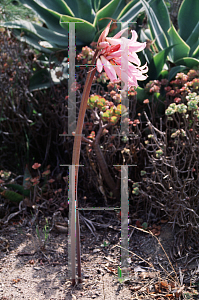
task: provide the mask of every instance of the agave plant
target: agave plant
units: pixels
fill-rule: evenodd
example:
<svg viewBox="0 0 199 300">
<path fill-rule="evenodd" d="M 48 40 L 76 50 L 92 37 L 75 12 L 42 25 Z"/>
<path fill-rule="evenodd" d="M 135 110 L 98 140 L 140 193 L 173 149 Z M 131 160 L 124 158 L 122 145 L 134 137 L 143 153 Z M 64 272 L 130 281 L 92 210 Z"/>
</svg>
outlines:
<svg viewBox="0 0 199 300">
<path fill-rule="evenodd" d="M 192 0 L 184 0 L 181 5 L 178 14 L 178 22 L 179 30 L 177 31 L 171 22 L 168 10 L 163 0 L 154 0 L 151 4 L 145 0 L 140 0 L 142 3 L 147 15 L 149 24 L 149 28 L 146 29 L 142 28 L 140 34 L 141 41 L 149 40 L 153 44 L 152 47 L 156 55 L 147 49 L 144 53 L 149 66 L 148 80 L 158 79 L 160 77 L 168 77 L 169 80 L 173 78 L 177 73 L 185 69 L 190 69 L 199 65 L 199 23 L 198 19 L 199 11 L 199 2 Z"/>
<path fill-rule="evenodd" d="M 54 1 L 42 0 L 19 0 L 21 3 L 30 8 L 35 12 L 41 22 L 39 23 L 30 22 L 25 20 L 19 20 L 1 23 L 0 25 L 12 29 L 14 34 L 20 41 L 25 42 L 44 54 L 38 60 L 44 67 L 31 78 L 29 87 L 31 91 L 50 87 L 52 83 L 59 84 L 61 80 L 56 76 L 57 70 L 49 68 L 49 55 L 51 55 L 51 62 L 56 65 L 56 57 L 52 57 L 53 52 L 60 50 L 64 51 L 65 60 L 61 64 L 61 72 L 63 71 L 64 78 L 68 79 L 68 65 L 67 56 L 68 44 L 69 22 L 76 22 L 76 49 L 81 52 L 82 47 L 89 45 L 92 41 L 97 41 L 99 36 L 111 19 L 118 22 L 112 25 L 110 37 L 114 35 L 120 30 L 126 27 L 129 23 L 134 21 L 139 13 L 144 11 L 143 7 L 140 0 L 133 0 L 127 4 L 126 0 L 67 0 L 58 0 Z M 59 62 L 56 68 L 60 68 L 60 62 Z M 153 0 L 146 0 L 150 2 Z"/>
<path fill-rule="evenodd" d="M 139 13 L 144 10 L 143 6 L 140 0 L 129 1 L 128 5 L 126 0 L 72 0 L 58 0 L 54 1 L 42 0 L 20 0 L 21 3 L 30 8 L 36 13 L 44 26 L 23 20 L 2 23 L 1 25 L 12 29 L 17 38 L 28 43 L 40 51 L 47 53 L 49 53 L 54 50 L 63 49 L 67 49 L 68 45 L 68 22 L 76 22 L 76 47 L 82 47 L 88 45 L 93 41 L 97 41 L 99 36 L 110 21 L 112 19 L 118 22 L 122 22 L 121 24 L 113 25 L 111 34 L 114 35 L 120 30 L 124 28 L 129 23 L 134 21 Z M 148 0 L 150 3 L 152 0 Z"/>
<path fill-rule="evenodd" d="M 148 41 L 148 47 L 141 53 L 142 57 L 142 62 L 147 61 L 149 69 L 147 80 L 137 88 L 137 99 L 141 104 L 147 97 L 151 103 L 152 100 L 158 101 L 159 111 L 160 114 L 164 114 L 165 107 L 160 92 L 152 93 L 147 93 L 144 88 L 147 82 L 149 83 L 154 80 L 168 79 L 169 82 L 176 74 L 184 70 L 194 68 L 199 66 L 199 23 L 198 19 L 199 11 L 199 2 L 192 0 L 184 0 L 181 5 L 178 14 L 178 22 L 179 30 L 177 31 L 171 22 L 169 13 L 164 1 L 162 0 L 155 0 L 151 2 L 144 0 L 140 0 L 147 15 L 148 23 L 148 27 L 146 28 L 142 27 L 139 32 L 140 40 L 143 42 Z"/>
<path fill-rule="evenodd" d="M 115 35 L 118 31 L 127 27 L 130 22 L 134 22 L 145 10 L 148 18 L 149 28 L 141 28 L 140 33 L 140 38 L 142 42 L 151 41 L 153 51 L 148 47 L 143 53 L 142 62 L 147 61 L 149 68 L 148 81 L 156 79 L 166 78 L 171 79 L 179 72 L 187 68 L 192 68 L 199 65 L 199 49 L 198 34 L 199 24 L 197 16 L 199 15 L 199 5 L 198 1 L 192 0 L 184 0 L 179 10 L 178 17 L 179 32 L 175 29 L 171 22 L 168 10 L 163 0 L 132 0 L 128 4 L 126 0 L 73 0 L 75 1 L 65 0 L 48 1 L 46 0 L 20 0 L 22 4 L 31 8 L 38 15 L 44 26 L 31 22 L 21 20 L 0 24 L 12 29 L 17 38 L 30 44 L 35 48 L 47 54 L 60 49 L 68 49 L 68 22 L 76 22 L 76 46 L 79 51 L 83 46 L 88 45 L 93 41 L 97 41 L 99 36 L 111 19 L 118 22 L 112 25 L 109 36 Z M 141 88 L 137 88 L 138 100 L 142 101 L 147 97 Z M 42 70 L 39 78 L 44 75 L 47 78 L 46 74 L 42 74 L 47 70 Z M 37 79 L 35 84 L 34 82 L 33 89 L 39 85 Z M 48 74 L 54 82 L 52 74 Z M 44 86 L 49 87 L 49 82 Z M 49 69 L 48 72 L 53 73 Z"/>
</svg>

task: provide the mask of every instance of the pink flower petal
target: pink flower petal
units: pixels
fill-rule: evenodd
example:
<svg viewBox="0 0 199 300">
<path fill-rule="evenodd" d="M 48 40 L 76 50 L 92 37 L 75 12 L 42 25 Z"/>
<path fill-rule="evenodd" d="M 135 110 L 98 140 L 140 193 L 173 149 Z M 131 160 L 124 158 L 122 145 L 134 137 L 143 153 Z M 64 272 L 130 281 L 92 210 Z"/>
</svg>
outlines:
<svg viewBox="0 0 199 300">
<path fill-rule="evenodd" d="M 100 42 L 104 42 L 109 32 L 110 26 L 112 21 L 109 22 L 109 23 L 101 34 L 98 40 L 98 45 Z"/>
<path fill-rule="evenodd" d="M 123 51 L 120 50 L 116 51 L 112 53 L 107 56 L 106 55 L 106 59 L 110 60 L 110 59 L 119 57 L 120 58 L 121 58 L 121 54 L 122 52 Z"/>
<path fill-rule="evenodd" d="M 110 48 L 110 49 L 107 50 L 110 52 L 115 52 L 119 50 L 121 46 L 120 44 L 116 45 L 112 45 Z"/>
<path fill-rule="evenodd" d="M 121 37 L 121 44 L 125 45 L 122 47 L 128 47 L 130 40 L 125 37 Z"/>
<path fill-rule="evenodd" d="M 125 83 L 124 88 L 125 90 L 128 86 L 129 88 L 133 87 L 137 87 L 138 85 L 137 81 L 136 76 L 135 76 L 131 74 L 128 74 L 131 76 L 127 76 L 127 73 L 126 75 L 123 79 L 124 83 Z"/>
<path fill-rule="evenodd" d="M 140 59 L 139 59 L 137 54 L 135 52 L 131 52 L 130 54 L 129 52 L 129 62 L 131 62 L 139 66 L 141 65 Z"/>
<path fill-rule="evenodd" d="M 132 76 L 136 76 L 136 79 L 139 80 L 145 80 L 147 77 L 147 75 L 145 75 L 142 73 L 143 72 L 138 69 L 135 71 L 131 72 Z"/>
<path fill-rule="evenodd" d="M 133 87 L 137 87 L 138 85 L 137 80 L 137 76 L 136 76 L 132 73 L 128 75 L 131 75 L 129 77 L 129 81 L 128 79 L 129 86 Z"/>
<path fill-rule="evenodd" d="M 97 70 L 100 74 L 102 72 L 103 68 L 102 62 L 101 61 L 99 57 L 97 60 Z"/>
<path fill-rule="evenodd" d="M 149 76 L 145 75 L 141 74 L 143 75 L 137 76 L 137 80 L 143 81 L 144 80 Z"/>
<path fill-rule="evenodd" d="M 115 69 L 116 73 L 118 76 L 120 80 L 121 80 L 126 84 L 128 84 L 129 78 L 127 72 L 123 72 L 122 74 L 121 70 L 121 66 L 117 65 L 117 67 Z"/>
<path fill-rule="evenodd" d="M 113 35 L 113 39 L 117 39 L 120 38 L 123 33 L 124 32 L 129 28 L 126 28 L 120 31 L 114 36 Z"/>
<path fill-rule="evenodd" d="M 104 48 L 108 47 L 109 45 L 109 43 L 107 42 L 100 42 L 99 45 L 99 47 Z"/>
<path fill-rule="evenodd" d="M 137 74 L 137 73 L 139 69 L 139 68 L 130 63 L 129 62 L 128 69 L 129 74 L 133 73 L 131 74 Z"/>
<path fill-rule="evenodd" d="M 116 73 L 121 81 L 121 65 L 115 65 L 115 69 Z"/>
<path fill-rule="evenodd" d="M 135 30 L 131 30 L 132 35 L 131 40 L 132 42 L 136 42 L 136 41 L 138 37 L 137 32 Z"/>
<path fill-rule="evenodd" d="M 107 76 L 108 76 L 110 80 L 114 82 L 115 81 L 117 80 L 117 76 L 113 65 L 103 56 L 101 56 L 101 60 L 103 64 L 103 66 Z"/>
<path fill-rule="evenodd" d="M 121 44 L 121 40 L 119 39 L 110 38 L 106 38 L 106 42 L 107 41 L 110 43 L 108 44 L 115 45 Z"/>
<path fill-rule="evenodd" d="M 146 43 L 132 42 L 130 40 L 129 45 L 129 51 L 132 52 L 137 52 L 141 51 L 146 47 Z"/>
<path fill-rule="evenodd" d="M 147 63 L 146 64 L 138 68 L 141 69 L 143 73 L 144 73 L 148 72 L 148 68 Z"/>
<path fill-rule="evenodd" d="M 105 29 L 101 35 L 98 41 L 98 46 L 102 48 L 98 55 L 97 62 L 97 69 L 100 74 L 104 68 L 106 74 L 112 82 L 117 81 L 117 77 L 124 82 L 124 87 L 127 88 L 132 86 L 137 87 L 138 85 L 137 80 L 145 80 L 148 76 L 144 73 L 147 73 L 148 69 L 147 65 L 142 66 L 138 56 L 136 52 L 142 51 L 146 46 L 146 43 L 141 43 L 137 41 L 138 36 L 136 31 L 131 30 L 132 36 L 130 40 L 121 36 L 128 28 L 124 29 L 119 32 L 112 38 L 107 37 L 110 27 L 111 21 Z"/>
</svg>

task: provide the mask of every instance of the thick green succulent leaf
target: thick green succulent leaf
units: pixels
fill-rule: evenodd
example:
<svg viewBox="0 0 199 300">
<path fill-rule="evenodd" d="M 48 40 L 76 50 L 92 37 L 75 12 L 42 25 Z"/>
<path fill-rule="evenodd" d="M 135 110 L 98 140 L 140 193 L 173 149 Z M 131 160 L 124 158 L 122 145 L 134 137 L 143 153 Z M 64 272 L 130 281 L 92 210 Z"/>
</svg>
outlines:
<svg viewBox="0 0 199 300">
<path fill-rule="evenodd" d="M 22 201 L 23 200 L 23 196 L 13 191 L 5 190 L 1 193 L 2 196 L 9 200 L 9 201 L 18 203 Z"/>
<path fill-rule="evenodd" d="M 113 36 L 122 29 L 126 28 L 129 25 L 135 20 L 141 11 L 145 11 L 144 10 L 140 2 L 140 0 L 133 0 L 126 5 L 126 1 L 125 0 L 121 0 L 119 5 L 118 5 L 116 10 L 114 12 L 111 17 L 112 18 L 118 21 L 117 25 L 117 29 L 114 29 L 109 35 L 109 36 Z M 104 29 L 105 27 L 108 23 L 108 21 L 100 25 L 100 26 L 101 30 L 97 33 L 96 38 L 97 41 L 97 38 Z M 101 25 L 104 25 L 104 27 L 102 26 Z M 150 1 L 152 0 L 148 0 Z"/>
<path fill-rule="evenodd" d="M 40 26 L 32 22 L 27 21 L 23 20 L 19 20 L 17 21 L 12 21 L 3 23 L 2 26 L 3 26 L 14 29 L 20 29 L 20 33 L 24 32 L 27 33 L 31 33 L 38 37 L 40 41 L 42 40 L 46 41 L 46 40 L 50 43 L 59 47 L 66 47 L 68 43 L 67 33 L 66 30 L 64 35 L 62 34 L 56 33 L 46 28 Z"/>
<path fill-rule="evenodd" d="M 126 4 L 126 0 L 121 0 L 118 6 L 117 7 L 117 8 L 114 13 L 113 12 L 112 18 L 118 20 L 118 17 L 121 11 L 125 8 Z"/>
<path fill-rule="evenodd" d="M 63 0 L 70 8 L 73 14 L 73 16 L 79 17 L 79 11 L 78 4 L 78 0 L 71 0 L 73 1 L 69 0 Z M 70 14 L 66 14 L 64 15 L 68 15 Z"/>
<path fill-rule="evenodd" d="M 18 184 L 8 184 L 4 185 L 8 188 L 11 188 L 17 191 L 21 194 L 27 197 L 31 196 L 30 195 L 30 190 L 24 189 L 24 187 Z"/>
<path fill-rule="evenodd" d="M 13 33 L 16 37 L 18 39 L 22 42 L 25 42 L 29 44 L 39 51 L 50 54 L 53 50 L 54 51 L 62 49 L 66 49 L 68 46 L 68 32 L 65 31 L 66 35 L 56 33 L 46 28 L 40 26 L 32 22 L 33 23 L 26 21 L 22 20 L 18 20 L 20 21 L 6 22 L 1 24 L 0 26 L 7 27 L 11 29 L 13 29 Z M 54 47 L 49 50 L 49 49 L 42 47 L 39 43 L 42 41 L 47 41 Z M 77 38 L 76 41 L 76 46 L 78 47 L 83 46 L 86 44 L 84 42 Z"/>
<path fill-rule="evenodd" d="M 174 78 L 177 73 L 181 72 L 187 68 L 183 65 L 179 65 L 179 66 L 172 67 L 170 71 L 169 72 L 168 80 L 170 81 L 170 80 Z"/>
<path fill-rule="evenodd" d="M 159 79 L 163 79 L 166 78 L 167 80 L 168 76 L 168 70 L 163 70 L 160 72 Z"/>
<path fill-rule="evenodd" d="M 100 8 L 101 0 L 92 0 L 92 6 L 95 12 L 97 12 Z"/>
<path fill-rule="evenodd" d="M 199 59 L 199 44 L 193 53 L 192 57 L 195 58 Z"/>
<path fill-rule="evenodd" d="M 101 9 L 105 6 L 111 1 L 109 0 L 92 0 L 92 5 L 95 11 L 96 12 Z"/>
<path fill-rule="evenodd" d="M 163 24 L 161 21 L 161 15 L 159 14 L 156 15 L 156 14 L 154 10 L 154 8 L 159 3 L 155 0 L 152 7 L 151 4 L 148 4 L 145 0 L 139 0 L 141 1 L 146 12 L 148 17 L 151 30 L 153 38 L 155 39 L 155 42 L 157 46 L 158 50 L 162 50 L 169 46 L 169 44 L 165 33 L 164 32 L 164 28 L 161 27 L 163 26 L 167 27 L 166 24 L 168 25 L 166 21 L 166 15 L 165 16 L 165 21 Z M 166 10 L 163 10 L 163 5 L 162 7 L 162 11 L 166 14 Z M 162 3 L 162 0 L 158 0 L 161 1 Z M 157 9 L 157 8 L 155 9 L 156 11 Z"/>
<path fill-rule="evenodd" d="M 75 24 L 76 32 L 76 37 L 77 39 L 81 39 L 82 42 L 86 43 L 90 43 L 92 42 L 95 35 L 95 27 L 90 23 L 85 20 L 78 18 L 67 16 L 62 16 L 60 20 L 60 24 L 64 29 L 68 30 L 69 26 L 68 22 L 78 22 Z"/>
<path fill-rule="evenodd" d="M 118 16 L 118 21 L 123 22 L 132 22 L 137 17 L 140 12 L 144 11 L 143 7 L 140 1 L 141 0 L 132 0 L 124 7 Z"/>
<path fill-rule="evenodd" d="M 109 19 L 99 20 L 107 17 L 112 18 L 114 18 L 116 12 L 120 6 L 123 0 L 112 0 L 105 6 L 99 10 L 96 14 L 96 16 L 94 22 L 94 26 L 96 27 L 98 26 L 100 31 L 103 27 L 104 29 L 110 21 Z"/>
<path fill-rule="evenodd" d="M 199 66 L 199 59 L 198 59 L 191 57 L 184 57 L 180 59 L 176 61 L 175 60 L 175 64 L 179 65 L 183 65 L 187 67 L 187 68 L 191 68 Z"/>
<path fill-rule="evenodd" d="M 44 7 L 40 5 L 33 0 L 21 0 L 23 1 L 22 3 L 31 8 L 37 13 L 47 26 L 47 27 L 53 31 L 63 34 L 67 34 L 66 33 L 59 23 L 61 15 L 55 11 L 52 10 Z M 41 3 L 43 2 L 39 1 L 40 4 L 43 4 Z"/>
<path fill-rule="evenodd" d="M 165 4 L 164 0 L 153 0 L 155 1 L 150 1 L 149 4 L 158 20 L 159 23 L 167 38 L 168 40 L 168 36 L 167 32 L 169 29 L 171 25 L 170 16 L 169 17 L 169 12 L 166 5 Z M 155 36 L 154 37 L 155 39 Z"/>
<path fill-rule="evenodd" d="M 29 88 L 31 92 L 34 91 L 36 91 L 46 89 L 52 86 L 52 81 L 53 83 L 54 84 L 59 84 L 61 83 L 59 79 L 56 76 L 55 72 L 51 72 L 55 70 L 50 70 L 45 68 L 38 71 L 30 78 Z"/>
<path fill-rule="evenodd" d="M 142 104 L 143 102 L 147 97 L 146 91 L 143 89 L 145 88 L 137 87 L 135 91 L 137 92 L 136 98 L 137 96 L 137 101 Z"/>
<path fill-rule="evenodd" d="M 199 40 L 196 40 L 198 41 L 194 44 L 193 45 L 190 50 L 189 55 L 189 57 L 193 57 L 197 58 L 197 56 L 194 56 L 194 53 L 197 53 L 197 49 L 199 45 Z"/>
<path fill-rule="evenodd" d="M 199 38 L 199 20 L 198 22 L 193 30 L 191 34 L 186 41 L 187 44 L 191 47 L 193 47 L 194 44 L 198 42 Z"/>
<path fill-rule="evenodd" d="M 87 21 L 91 23 L 95 22 L 94 21 L 95 15 L 95 13 L 92 7 L 92 1 L 90 0 L 77 0 L 78 8 L 78 15 L 74 15 L 77 17 Z M 62 13 L 63 15 L 67 15 L 68 14 Z"/>
<path fill-rule="evenodd" d="M 55 9 L 55 11 L 59 12 L 62 15 L 66 15 L 83 19 L 89 22 L 93 23 L 95 16 L 95 12 L 93 8 L 93 1 L 91 0 L 50 0 L 54 3 L 59 3 L 59 1 L 63 2 L 67 6 L 71 13 L 68 13 L 63 10 L 62 11 L 60 10 Z M 50 4 L 48 8 L 52 9 Z M 46 3 L 50 2 L 47 0 L 45 0 Z M 34 0 L 37 1 L 39 0 Z"/>
<path fill-rule="evenodd" d="M 178 60 L 189 55 L 190 48 L 185 42 L 179 35 L 177 31 L 176 30 L 173 25 L 172 25 L 170 29 L 168 31 L 170 41 L 170 45 L 174 45 L 174 46 L 170 53 L 172 59 L 174 63 Z"/>
<path fill-rule="evenodd" d="M 151 32 L 150 29 L 141 29 L 140 34 L 141 36 L 143 33 L 143 37 L 145 40 L 141 41 L 143 42 L 147 41 L 146 40 L 147 39 L 152 40 Z"/>
<path fill-rule="evenodd" d="M 161 72 L 162 71 L 167 59 L 167 57 L 173 46 L 170 46 L 165 49 L 161 51 L 153 57 L 153 58 L 150 62 L 149 68 L 148 75 L 151 81 L 152 80 L 158 79 L 158 78 Z"/>
<path fill-rule="evenodd" d="M 140 34 L 140 38 L 141 42 L 147 42 L 145 41 L 150 40 L 152 39 L 150 30 L 148 29 L 145 30 L 141 29 Z M 151 50 L 145 48 L 142 52 L 143 53 L 148 64 L 149 64 L 152 59 L 153 59 L 153 55 L 152 51 L 149 51 Z"/>
<path fill-rule="evenodd" d="M 36 35 L 30 32 L 25 30 L 13 29 L 13 33 L 16 38 L 22 42 L 25 42 L 33 47 L 38 50 L 47 54 L 49 54 L 53 52 L 50 50 L 39 45 L 39 43 L 41 39 Z M 24 35 L 22 37 L 21 34 L 23 31 L 24 33 Z M 11 28 L 13 27 L 8 27 Z"/>
<path fill-rule="evenodd" d="M 179 10 L 178 17 L 179 35 L 186 41 L 192 33 L 198 22 L 199 16 L 199 1 L 197 0 L 184 0 Z"/>
<path fill-rule="evenodd" d="M 100 9 L 107 5 L 110 1 L 111 0 L 101 0 Z"/>
<path fill-rule="evenodd" d="M 51 0 L 20 0 L 20 2 L 24 5 L 28 6 L 34 9 L 34 7 L 37 8 L 34 5 L 34 2 L 45 9 L 54 11 L 60 14 L 64 14 L 72 16 L 74 16 L 74 14 L 70 7 L 72 6 L 70 5 L 69 4 L 68 6 L 67 1 L 61 0 L 55 0 L 57 1 Z M 74 3 L 74 0 L 73 1 Z"/>
<path fill-rule="evenodd" d="M 29 183 L 29 179 L 33 178 L 32 177 L 32 176 L 28 168 L 28 165 L 26 165 L 24 173 L 23 181 L 23 185 L 24 189 L 29 189 L 30 184 Z"/>
<path fill-rule="evenodd" d="M 39 45 L 43 48 L 51 50 L 55 50 L 56 51 L 61 49 L 57 48 L 55 44 L 50 43 L 47 41 L 39 41 Z"/>
</svg>

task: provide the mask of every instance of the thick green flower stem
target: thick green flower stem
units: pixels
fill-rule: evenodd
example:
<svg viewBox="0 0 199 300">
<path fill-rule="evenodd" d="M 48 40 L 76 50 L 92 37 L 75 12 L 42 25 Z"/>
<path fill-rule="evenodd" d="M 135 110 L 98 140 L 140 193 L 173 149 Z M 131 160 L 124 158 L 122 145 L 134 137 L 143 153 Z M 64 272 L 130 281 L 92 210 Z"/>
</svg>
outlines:
<svg viewBox="0 0 199 300">
<path fill-rule="evenodd" d="M 74 141 L 72 161 L 72 166 L 75 166 L 75 174 L 73 174 L 75 177 L 75 181 L 74 186 L 72 186 L 73 191 L 72 192 L 72 206 L 71 227 L 70 225 L 71 231 L 71 257 L 72 285 L 75 285 L 75 268 L 76 264 L 75 259 L 75 254 L 76 252 L 75 245 L 77 245 L 77 252 L 78 274 L 78 283 L 82 282 L 81 277 L 81 264 L 80 241 L 80 237 L 79 218 L 78 207 L 77 192 L 78 178 L 78 174 L 80 154 L 81 142 L 82 138 L 82 134 L 84 119 L 87 106 L 87 103 L 89 96 L 93 79 L 97 68 L 92 69 L 91 67 L 87 76 L 82 97 L 76 129 Z M 96 57 L 98 53 L 97 49 L 91 63 L 93 65 L 95 61 Z M 75 227 L 75 221 L 77 222 Z M 76 231 L 74 230 L 76 226 Z M 75 238 L 75 234 L 76 232 L 76 236 Z M 75 219 L 76 216 L 76 220 Z"/>
</svg>

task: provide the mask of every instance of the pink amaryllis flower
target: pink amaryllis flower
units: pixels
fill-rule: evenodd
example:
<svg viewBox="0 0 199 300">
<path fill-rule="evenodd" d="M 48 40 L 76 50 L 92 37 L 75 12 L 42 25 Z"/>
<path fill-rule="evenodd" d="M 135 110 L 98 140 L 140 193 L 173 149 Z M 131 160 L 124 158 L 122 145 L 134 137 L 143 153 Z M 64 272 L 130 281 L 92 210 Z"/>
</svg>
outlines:
<svg viewBox="0 0 199 300">
<path fill-rule="evenodd" d="M 136 31 L 131 30 L 132 35 L 131 40 L 121 36 L 126 29 L 124 29 L 119 32 L 113 37 L 107 37 L 110 27 L 112 20 L 99 37 L 97 47 L 100 51 L 97 57 L 97 70 L 100 74 L 104 68 L 107 75 L 112 82 L 114 82 L 122 79 L 125 83 L 124 88 L 133 86 L 134 87 L 138 86 L 137 80 L 145 80 L 147 77 L 148 68 L 147 65 L 141 66 L 141 63 L 136 52 L 142 51 L 146 47 L 146 43 L 137 42 L 137 35 Z M 122 57 L 126 58 L 128 66 L 123 74 L 125 75 L 121 79 L 121 74 L 122 62 L 121 64 Z M 129 55 L 125 55 L 126 52 Z"/>
</svg>

